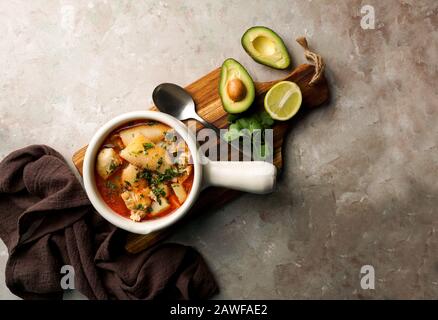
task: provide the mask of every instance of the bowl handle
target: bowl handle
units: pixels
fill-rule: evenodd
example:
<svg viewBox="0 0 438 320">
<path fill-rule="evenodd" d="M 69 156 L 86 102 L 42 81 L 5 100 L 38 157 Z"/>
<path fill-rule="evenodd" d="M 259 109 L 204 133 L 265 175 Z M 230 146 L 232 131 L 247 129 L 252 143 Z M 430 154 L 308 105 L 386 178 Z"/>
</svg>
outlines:
<svg viewBox="0 0 438 320">
<path fill-rule="evenodd" d="M 269 193 L 273 191 L 275 186 L 277 170 L 273 164 L 261 161 L 207 161 L 203 166 L 203 175 L 204 179 L 203 184 L 203 188 L 210 186 L 215 186 L 228 188 L 252 193 L 263 194 Z"/>
</svg>

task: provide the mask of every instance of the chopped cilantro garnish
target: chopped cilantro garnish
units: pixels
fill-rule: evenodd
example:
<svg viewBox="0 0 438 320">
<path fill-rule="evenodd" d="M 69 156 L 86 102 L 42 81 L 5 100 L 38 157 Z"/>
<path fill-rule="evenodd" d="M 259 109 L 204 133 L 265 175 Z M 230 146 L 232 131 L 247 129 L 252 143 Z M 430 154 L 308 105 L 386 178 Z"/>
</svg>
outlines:
<svg viewBox="0 0 438 320">
<path fill-rule="evenodd" d="M 150 149 L 154 147 L 154 144 L 152 143 L 148 143 L 150 142 L 146 143 L 143 144 L 145 154 L 149 149 Z"/>
<path fill-rule="evenodd" d="M 138 172 L 136 178 L 139 179 L 145 179 L 148 183 L 150 186 L 152 183 L 153 178 L 152 176 L 152 172 L 148 170 L 144 170 L 140 172 Z"/>
<path fill-rule="evenodd" d="M 158 183 L 167 181 L 172 179 L 181 175 L 181 173 L 177 171 L 178 170 L 171 168 L 167 168 L 164 173 L 157 174 L 157 179 Z"/>
<path fill-rule="evenodd" d="M 158 167 L 157 165 L 158 170 L 162 165 L 163 163 L 163 159 L 161 156 L 160 158 L 157 162 Z"/>
<path fill-rule="evenodd" d="M 113 182 L 109 181 L 106 182 L 106 187 L 111 190 L 113 191 L 117 189 L 116 183 L 115 185 Z"/>
<path fill-rule="evenodd" d="M 138 179 L 145 179 L 148 183 L 149 185 L 153 186 L 157 186 L 161 183 L 165 182 L 179 176 L 183 174 L 182 172 L 178 172 L 176 169 L 172 168 L 167 168 L 164 173 L 153 173 L 149 170 L 146 169 L 138 173 L 136 177 Z"/>
<path fill-rule="evenodd" d="M 165 197 L 166 195 L 166 194 L 165 190 L 161 187 L 156 187 L 152 189 L 152 191 L 156 197 L 158 203 L 161 204 L 161 197 Z"/>
<path fill-rule="evenodd" d="M 115 171 L 117 169 L 118 165 L 118 164 L 113 161 L 112 160 L 109 166 L 109 172 L 111 173 Z"/>
</svg>

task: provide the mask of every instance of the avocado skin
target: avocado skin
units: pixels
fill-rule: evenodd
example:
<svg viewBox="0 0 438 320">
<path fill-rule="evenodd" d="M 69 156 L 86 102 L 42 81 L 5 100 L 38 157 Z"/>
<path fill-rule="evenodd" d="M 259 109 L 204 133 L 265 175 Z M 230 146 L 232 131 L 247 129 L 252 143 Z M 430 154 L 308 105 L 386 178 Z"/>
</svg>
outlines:
<svg viewBox="0 0 438 320">
<path fill-rule="evenodd" d="M 221 69 L 221 75 L 219 83 L 219 93 L 222 103 L 224 109 L 227 113 L 234 114 L 238 114 L 243 112 L 247 110 L 252 104 L 254 100 L 255 96 L 255 90 L 254 83 L 252 78 L 247 71 L 239 62 L 232 58 L 227 58 L 223 63 Z M 246 96 L 240 101 L 234 102 L 229 98 L 227 90 L 227 79 L 230 75 L 228 70 L 231 67 L 237 68 L 240 72 L 240 76 L 239 78 L 245 86 L 246 90 Z"/>
<path fill-rule="evenodd" d="M 268 66 L 277 69 L 282 70 L 287 69 L 290 65 L 290 61 L 291 61 L 289 53 L 282 39 L 276 32 L 269 28 L 264 26 L 254 26 L 245 31 L 241 39 L 241 44 L 244 49 L 253 60 L 260 64 Z M 287 62 L 283 66 L 279 66 L 272 62 L 267 59 L 262 59 L 254 55 L 253 54 L 250 49 L 245 42 L 245 37 L 249 34 L 253 32 L 257 32 L 258 31 L 263 31 L 271 36 L 274 43 L 281 48 Z"/>
</svg>

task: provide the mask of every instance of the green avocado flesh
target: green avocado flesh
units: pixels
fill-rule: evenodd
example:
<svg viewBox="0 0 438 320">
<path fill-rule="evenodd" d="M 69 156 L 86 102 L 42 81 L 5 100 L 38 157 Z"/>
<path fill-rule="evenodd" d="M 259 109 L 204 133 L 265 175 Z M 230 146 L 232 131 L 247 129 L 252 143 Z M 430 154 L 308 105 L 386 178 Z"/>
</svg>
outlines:
<svg viewBox="0 0 438 320">
<path fill-rule="evenodd" d="M 286 69 L 290 64 L 290 57 L 286 47 L 282 39 L 272 30 L 266 27 L 259 26 L 257 27 L 253 27 L 247 30 L 242 37 L 241 42 L 246 52 L 256 61 L 262 64 L 278 69 Z"/>
<path fill-rule="evenodd" d="M 250 107 L 254 100 L 255 94 L 255 90 L 253 81 L 251 77 L 244 67 L 240 63 L 230 57 L 229 59 L 225 60 L 221 68 L 221 74 L 219 86 L 219 92 L 224 110 L 229 113 L 235 114 L 243 112 Z M 238 101 L 234 101 L 229 94 L 229 82 L 239 78 L 244 87 L 243 92 L 244 92 Z"/>
</svg>

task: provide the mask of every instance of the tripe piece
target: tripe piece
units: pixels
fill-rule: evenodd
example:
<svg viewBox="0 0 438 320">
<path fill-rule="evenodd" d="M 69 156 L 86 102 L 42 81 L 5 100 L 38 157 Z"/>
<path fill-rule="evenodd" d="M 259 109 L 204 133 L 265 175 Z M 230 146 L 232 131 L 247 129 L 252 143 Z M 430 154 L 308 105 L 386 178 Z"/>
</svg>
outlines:
<svg viewBox="0 0 438 320">
<path fill-rule="evenodd" d="M 122 161 L 118 155 L 113 148 L 104 148 L 97 154 L 96 165 L 96 171 L 103 179 L 107 179 L 122 165 Z"/>
</svg>

